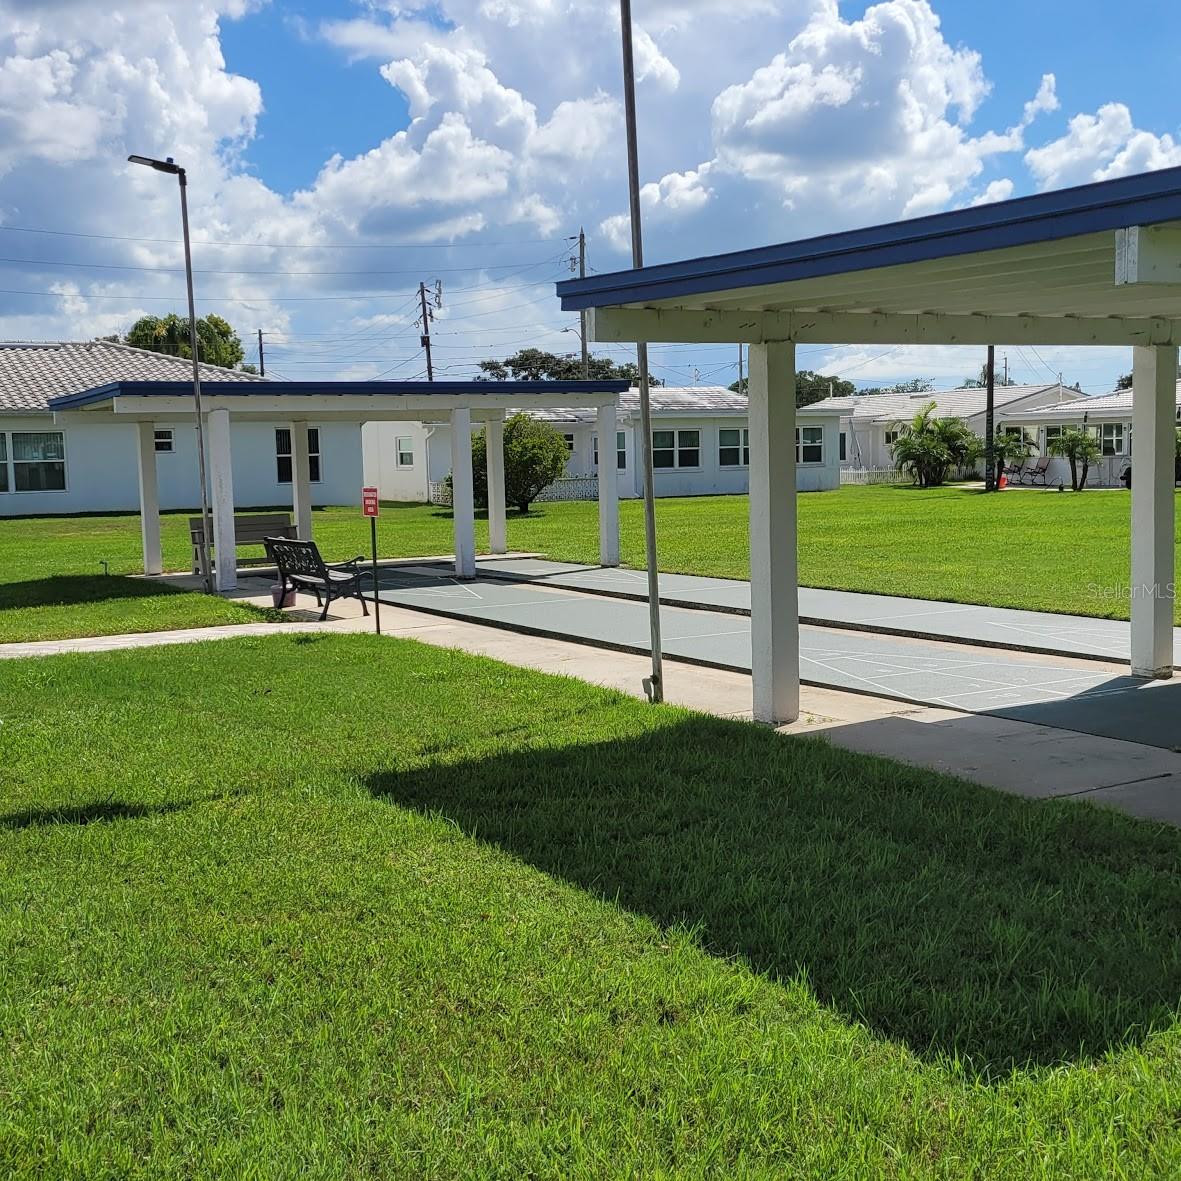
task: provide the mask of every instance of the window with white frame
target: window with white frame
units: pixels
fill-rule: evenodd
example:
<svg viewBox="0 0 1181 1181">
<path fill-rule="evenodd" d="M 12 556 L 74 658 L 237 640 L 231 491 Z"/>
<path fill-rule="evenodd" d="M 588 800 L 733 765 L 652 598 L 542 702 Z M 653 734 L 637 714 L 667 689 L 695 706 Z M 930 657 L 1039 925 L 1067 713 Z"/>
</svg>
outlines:
<svg viewBox="0 0 1181 1181">
<path fill-rule="evenodd" d="M 1125 454 L 1125 425 L 1121 423 L 1102 423 L 1099 429 L 1099 440 L 1103 456 L 1119 456 Z"/>
<path fill-rule="evenodd" d="M 626 470 L 626 447 L 625 432 L 619 431 L 616 435 L 616 465 L 618 470 Z M 598 438 L 597 434 L 592 436 L 593 454 L 593 465 L 597 470 L 599 463 Z"/>
<path fill-rule="evenodd" d="M 885 433 L 885 443 L 887 446 L 891 446 L 898 440 L 900 433 L 898 430 L 887 430 Z"/>
<path fill-rule="evenodd" d="M 397 468 L 412 468 L 414 464 L 413 439 L 407 435 L 395 438 L 396 464 Z"/>
<path fill-rule="evenodd" d="M 1056 444 L 1061 438 L 1064 428 L 1060 425 L 1044 427 L 1044 442 L 1042 450 L 1044 455 L 1048 455 L 1052 454 L 1052 446 Z"/>
<path fill-rule="evenodd" d="M 798 464 L 822 464 L 824 460 L 824 448 L 823 443 L 824 429 L 820 426 L 806 426 L 796 429 L 796 458 Z"/>
<path fill-rule="evenodd" d="M 749 467 L 749 430 L 745 428 L 721 428 L 719 432 L 719 442 L 718 461 L 720 467 Z"/>
<path fill-rule="evenodd" d="M 14 492 L 25 492 L 65 491 L 66 487 L 66 469 L 63 432 L 15 432 L 10 433 L 8 450 L 11 466 L 11 481 L 4 481 Z"/>
<path fill-rule="evenodd" d="M 7 438 L 6 433 L 0 432 L 0 493 L 4 493 L 10 491 L 9 473 L 8 466 L 8 455 Z"/>
<path fill-rule="evenodd" d="M 573 455 L 575 448 L 575 435 L 572 433 L 565 433 L 563 437 L 567 450 L 570 455 Z"/>
<path fill-rule="evenodd" d="M 652 432 L 654 469 L 699 469 L 701 465 L 700 438 L 701 432 L 697 428 L 683 430 L 658 430 Z"/>
<path fill-rule="evenodd" d="M 174 449 L 174 442 L 173 431 L 170 429 L 156 429 L 154 432 L 154 449 L 156 453 L 173 453 Z"/>
<path fill-rule="evenodd" d="M 276 449 L 277 483 L 288 484 L 292 483 L 292 444 L 290 428 L 275 428 Z M 307 428 L 308 440 L 310 482 L 317 483 L 321 481 L 321 462 L 319 429 L 314 427 Z"/>
</svg>

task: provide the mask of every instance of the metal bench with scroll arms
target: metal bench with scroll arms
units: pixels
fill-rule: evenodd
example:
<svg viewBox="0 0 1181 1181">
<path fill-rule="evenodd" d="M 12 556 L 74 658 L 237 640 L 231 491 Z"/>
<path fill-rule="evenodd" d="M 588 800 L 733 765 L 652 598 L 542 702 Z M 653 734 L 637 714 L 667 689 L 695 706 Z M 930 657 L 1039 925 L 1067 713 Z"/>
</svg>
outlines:
<svg viewBox="0 0 1181 1181">
<path fill-rule="evenodd" d="M 362 555 L 343 563 L 325 564 L 315 542 L 269 536 L 264 542 L 268 556 L 277 568 L 282 597 L 289 586 L 315 593 L 317 604 L 322 606 L 321 621 L 326 619 L 330 603 L 336 599 L 355 598 L 361 602 L 364 616 L 368 616 L 367 606 L 361 587 L 362 571 L 359 564 L 364 560 Z"/>
</svg>

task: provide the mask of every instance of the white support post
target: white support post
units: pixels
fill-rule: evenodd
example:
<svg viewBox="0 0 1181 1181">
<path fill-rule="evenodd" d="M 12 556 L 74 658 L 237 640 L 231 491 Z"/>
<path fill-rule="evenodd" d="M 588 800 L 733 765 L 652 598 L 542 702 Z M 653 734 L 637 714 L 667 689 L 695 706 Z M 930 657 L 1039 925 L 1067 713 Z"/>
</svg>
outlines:
<svg viewBox="0 0 1181 1181">
<path fill-rule="evenodd" d="M 472 580 L 475 576 L 474 502 L 471 444 L 471 409 L 456 409 L 451 412 L 452 504 L 453 517 L 456 578 Z"/>
<path fill-rule="evenodd" d="M 598 469 L 597 473 L 599 512 L 600 564 L 604 567 L 617 567 L 620 563 L 620 540 L 618 491 L 616 406 L 611 404 L 598 407 L 596 419 L 598 446 Z"/>
<path fill-rule="evenodd" d="M 138 456 L 138 467 L 143 565 L 145 575 L 158 575 L 162 573 L 162 555 L 154 424 L 150 422 L 141 422 L 137 424 Z"/>
<path fill-rule="evenodd" d="M 234 590 L 237 586 L 230 414 L 228 410 L 217 409 L 209 412 L 207 419 L 208 470 L 211 492 L 213 527 L 213 543 L 215 551 L 215 589 L 219 591 Z"/>
<path fill-rule="evenodd" d="M 507 552 L 507 540 L 504 453 L 504 416 L 487 422 L 485 428 L 486 469 L 487 475 L 489 533 L 490 549 L 493 554 L 503 554 Z"/>
<path fill-rule="evenodd" d="M 795 407 L 795 344 L 787 341 L 752 345 L 749 352 L 750 539 L 753 712 L 756 721 L 778 725 L 794 721 L 799 715 L 799 628 L 798 611 Z"/>
<path fill-rule="evenodd" d="M 302 540 L 312 540 L 313 536 L 308 427 L 307 422 L 294 421 L 289 424 L 291 444 L 293 508 L 298 538 Z"/>
<path fill-rule="evenodd" d="M 1175 594 L 1175 409 L 1178 356 L 1177 347 L 1136 347 L 1133 352 L 1132 504 L 1131 543 L 1131 670 L 1135 676 L 1171 678 L 1173 669 L 1173 613 Z"/>
</svg>

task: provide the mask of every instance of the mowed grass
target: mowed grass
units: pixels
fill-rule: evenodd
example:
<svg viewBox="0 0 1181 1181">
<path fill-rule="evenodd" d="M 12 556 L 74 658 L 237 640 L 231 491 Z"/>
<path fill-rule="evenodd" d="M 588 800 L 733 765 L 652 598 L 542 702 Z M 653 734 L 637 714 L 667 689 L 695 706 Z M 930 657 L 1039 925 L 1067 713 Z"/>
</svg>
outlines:
<svg viewBox="0 0 1181 1181">
<path fill-rule="evenodd" d="M 1181 943 L 1181 833 L 1068 802 L 1025 802 L 938 775 L 516 669 L 466 655 L 368 636 L 292 636 L 7 663 L 0 667 L 0 1175 L 22 1178 L 842 1178 L 1167 1178 L 1181 1174 Z"/>
<path fill-rule="evenodd" d="M 855 487 L 799 497 L 799 554 L 801 582 L 809 586 L 1115 618 L 1128 618 L 1130 569 L 1130 498 L 1124 490 L 1072 493 L 1012 491 L 990 496 L 962 487 L 922 490 L 905 486 Z M 122 516 L 0 521 L 0 579 L 12 580 L 98 573 L 104 560 L 114 574 L 140 570 L 138 518 Z M 750 576 L 747 497 L 662 498 L 657 505 L 660 564 L 665 571 L 742 578 Z M 528 515 L 509 514 L 508 538 L 511 548 L 542 553 L 554 559 L 593 563 L 598 557 L 597 505 L 592 502 L 538 504 Z M 435 506 L 386 504 L 379 522 L 379 550 L 385 558 L 451 553 L 451 512 Z M 355 507 L 332 507 L 315 512 L 315 534 L 327 558 L 341 559 L 369 552 L 369 527 Z M 644 565 L 642 507 L 636 500 L 621 504 L 622 557 L 627 565 Z M 168 514 L 163 521 L 164 560 L 168 569 L 188 569 L 187 514 Z M 477 520 L 477 545 L 487 551 L 487 521 Z"/>
</svg>

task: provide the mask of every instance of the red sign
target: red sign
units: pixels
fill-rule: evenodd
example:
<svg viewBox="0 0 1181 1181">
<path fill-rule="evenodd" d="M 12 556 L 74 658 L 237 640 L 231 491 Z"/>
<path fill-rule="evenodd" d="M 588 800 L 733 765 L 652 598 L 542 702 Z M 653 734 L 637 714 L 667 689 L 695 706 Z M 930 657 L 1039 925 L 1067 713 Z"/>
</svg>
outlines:
<svg viewBox="0 0 1181 1181">
<path fill-rule="evenodd" d="M 362 489 L 362 500 L 363 516 L 376 518 L 379 514 L 379 493 L 377 487 L 366 487 Z"/>
</svg>

